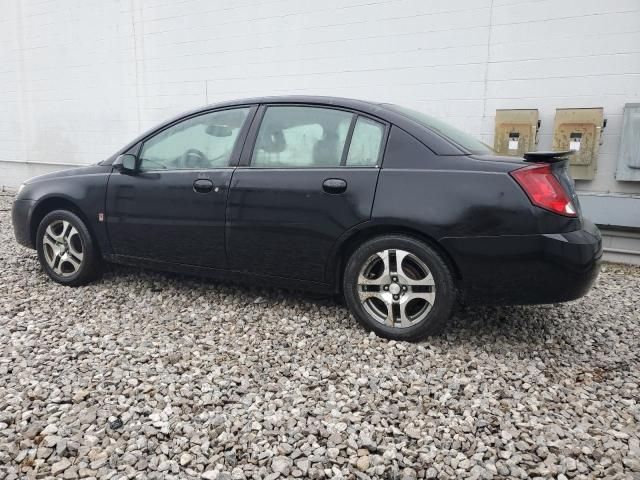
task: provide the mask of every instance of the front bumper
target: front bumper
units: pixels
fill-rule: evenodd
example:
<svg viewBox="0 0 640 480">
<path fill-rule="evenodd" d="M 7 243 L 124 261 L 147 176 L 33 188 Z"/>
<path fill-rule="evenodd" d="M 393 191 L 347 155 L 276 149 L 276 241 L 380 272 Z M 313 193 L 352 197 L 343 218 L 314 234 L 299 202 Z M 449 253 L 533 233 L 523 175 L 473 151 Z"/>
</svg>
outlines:
<svg viewBox="0 0 640 480">
<path fill-rule="evenodd" d="M 462 278 L 462 286 L 465 304 L 528 304 L 564 302 L 580 298 L 588 292 L 599 273 L 602 254 L 602 241 L 600 233 L 596 226 L 588 220 L 583 220 L 583 229 L 567 233 L 514 236 L 451 238 L 442 238 L 442 245 L 450 254 L 457 265 Z"/>
<path fill-rule="evenodd" d="M 35 248 L 35 247 L 32 241 L 30 229 L 30 221 L 35 201 L 31 200 L 22 200 L 18 199 L 13 202 L 12 209 L 12 223 L 15 237 L 18 243 L 29 248 Z"/>
</svg>

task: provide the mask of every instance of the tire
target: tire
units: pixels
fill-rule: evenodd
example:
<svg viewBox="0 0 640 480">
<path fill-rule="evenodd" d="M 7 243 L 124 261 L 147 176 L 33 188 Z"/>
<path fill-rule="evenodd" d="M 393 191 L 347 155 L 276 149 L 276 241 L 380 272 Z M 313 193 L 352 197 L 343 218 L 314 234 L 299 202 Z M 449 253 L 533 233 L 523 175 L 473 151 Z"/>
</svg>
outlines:
<svg viewBox="0 0 640 480">
<path fill-rule="evenodd" d="M 346 264 L 343 279 L 343 290 L 346 303 L 354 317 L 366 328 L 385 338 L 406 341 L 418 341 L 441 332 L 448 322 L 457 298 L 457 294 L 451 270 L 441 256 L 427 244 L 415 238 L 403 235 L 384 235 L 372 239 L 363 244 L 352 253 Z M 393 304 L 391 317 L 387 307 Z"/>
<path fill-rule="evenodd" d="M 55 210 L 46 215 L 39 224 L 36 239 L 36 247 L 40 264 L 47 275 L 56 282 L 67 286 L 78 286 L 86 284 L 97 277 L 100 271 L 101 261 L 99 254 L 92 237 L 86 225 L 75 213 L 65 210 Z"/>
</svg>

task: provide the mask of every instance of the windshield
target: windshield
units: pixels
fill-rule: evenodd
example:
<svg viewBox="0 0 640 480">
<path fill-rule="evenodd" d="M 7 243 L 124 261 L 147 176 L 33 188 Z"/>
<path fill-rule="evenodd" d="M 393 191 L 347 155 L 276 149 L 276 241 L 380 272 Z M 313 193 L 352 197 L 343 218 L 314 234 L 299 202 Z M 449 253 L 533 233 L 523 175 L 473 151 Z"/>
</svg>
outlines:
<svg viewBox="0 0 640 480">
<path fill-rule="evenodd" d="M 407 117 L 422 125 L 439 133 L 453 142 L 475 154 L 491 154 L 495 153 L 492 148 L 468 134 L 436 118 L 415 110 L 392 104 L 385 104 L 384 106 L 395 112 Z"/>
</svg>

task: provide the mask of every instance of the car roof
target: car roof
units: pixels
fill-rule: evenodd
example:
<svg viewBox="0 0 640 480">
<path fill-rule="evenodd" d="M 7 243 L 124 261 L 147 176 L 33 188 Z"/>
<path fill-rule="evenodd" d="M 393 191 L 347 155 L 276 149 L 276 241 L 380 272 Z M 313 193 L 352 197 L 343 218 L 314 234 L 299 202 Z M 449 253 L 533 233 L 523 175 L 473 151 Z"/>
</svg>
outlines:
<svg viewBox="0 0 640 480">
<path fill-rule="evenodd" d="M 194 110 L 194 112 L 206 111 L 211 109 L 236 106 L 259 104 L 314 104 L 328 106 L 340 107 L 357 110 L 362 112 L 383 118 L 387 110 L 383 103 L 349 98 L 329 96 L 295 95 L 283 95 L 281 96 L 270 96 L 254 97 L 218 102 Z"/>
<path fill-rule="evenodd" d="M 339 105 L 360 104 L 364 104 L 374 106 L 383 104 L 380 102 L 375 102 L 366 100 L 343 97 L 316 95 L 276 95 L 272 96 L 268 96 L 250 97 L 242 99 L 237 99 L 229 101 L 218 102 L 213 105 L 227 105 L 253 103 L 313 103 Z"/>
</svg>

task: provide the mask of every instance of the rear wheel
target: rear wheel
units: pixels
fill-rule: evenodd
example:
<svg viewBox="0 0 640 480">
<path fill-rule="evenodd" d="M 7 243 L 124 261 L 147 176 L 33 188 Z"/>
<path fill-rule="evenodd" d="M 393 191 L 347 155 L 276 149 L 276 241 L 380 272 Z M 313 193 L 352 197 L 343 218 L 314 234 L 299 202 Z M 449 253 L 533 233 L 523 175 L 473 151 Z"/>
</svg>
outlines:
<svg viewBox="0 0 640 480">
<path fill-rule="evenodd" d="M 99 272 L 100 259 L 90 234 L 84 222 L 74 213 L 64 210 L 57 210 L 48 214 L 42 219 L 37 232 L 37 250 L 40 263 L 47 275 L 55 281 L 64 285 L 73 286 L 83 285 L 95 278 Z"/>
<path fill-rule="evenodd" d="M 434 249 L 417 239 L 402 235 L 388 235 L 375 238 L 361 245 L 350 257 L 345 268 L 343 289 L 346 302 L 354 316 L 367 328 L 386 338 L 415 341 L 440 332 L 450 317 L 456 297 L 455 288 L 452 275 L 446 263 Z"/>
</svg>

